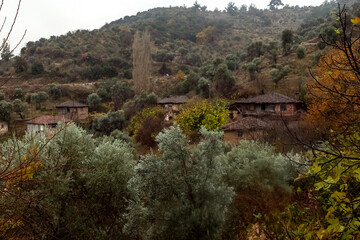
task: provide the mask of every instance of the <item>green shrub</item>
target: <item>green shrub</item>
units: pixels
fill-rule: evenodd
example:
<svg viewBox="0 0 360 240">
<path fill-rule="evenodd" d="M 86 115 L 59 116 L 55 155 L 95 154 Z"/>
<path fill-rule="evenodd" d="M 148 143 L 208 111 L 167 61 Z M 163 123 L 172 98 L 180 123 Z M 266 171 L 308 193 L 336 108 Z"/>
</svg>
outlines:
<svg viewBox="0 0 360 240">
<path fill-rule="evenodd" d="M 1 100 L 0 103 L 0 120 L 3 121 L 10 122 L 11 118 L 11 113 L 13 109 L 13 107 L 12 103 L 5 100 Z"/>
<path fill-rule="evenodd" d="M 157 134 L 161 131 L 164 126 L 165 113 L 162 107 L 157 106 L 157 107 L 146 108 L 131 118 L 128 128 L 129 131 L 136 141 L 148 146 L 155 146 L 155 138 Z"/>
<path fill-rule="evenodd" d="M 302 59 L 304 58 L 306 54 L 306 51 L 305 47 L 304 47 L 300 45 L 299 45 L 296 50 L 296 54 L 298 59 Z"/>
<path fill-rule="evenodd" d="M 6 162 L 0 164 L 1 172 L 10 177 L 14 171 L 18 174 L 3 180 L 8 190 L 3 193 L 0 202 L 3 209 L 0 213 L 0 218 L 8 220 L 8 216 L 22 216 L 16 219 L 16 223 L 8 227 L 3 223 L 1 233 L 11 238 L 22 238 L 22 236 L 30 236 L 35 239 L 51 239 L 55 238 L 72 239 L 129 239 L 122 231 L 125 220 L 123 214 L 126 210 L 127 201 L 130 199 L 127 184 L 134 171 L 135 160 L 134 149 L 124 142 L 110 138 L 101 138 L 93 139 L 90 134 L 72 124 L 64 129 L 64 125 L 59 125 L 49 139 L 39 134 L 27 133 L 21 138 L 12 138 L 0 145 L 0 151 Z"/>
<path fill-rule="evenodd" d="M 269 73 L 273 81 L 276 85 L 277 88 L 277 86 L 279 81 L 281 80 L 290 73 L 291 69 L 290 66 L 286 65 L 287 66 L 277 65 L 276 68 L 271 69 Z"/>
<path fill-rule="evenodd" d="M 97 109 L 101 104 L 102 99 L 101 99 L 97 93 L 92 93 L 90 94 L 89 94 L 87 98 L 87 102 L 90 108 L 95 109 Z"/>
<path fill-rule="evenodd" d="M 223 125 L 227 123 L 229 117 L 228 115 L 227 102 L 223 100 L 218 99 L 218 100 L 211 102 L 207 100 L 192 102 L 187 103 L 182 109 L 180 113 L 177 117 L 175 121 L 180 125 L 182 129 L 187 135 L 192 136 L 197 135 L 199 132 L 201 127 L 204 126 L 208 130 L 219 130 Z"/>
<path fill-rule="evenodd" d="M 135 169 L 135 173 L 128 186 L 134 197 L 129 203 L 127 215 L 127 222 L 124 229 L 126 233 L 131 234 L 133 239 L 217 239 L 223 225 L 228 207 L 234 194 L 233 190 L 224 183 L 223 178 L 224 174 L 223 155 L 225 151 L 224 144 L 222 140 L 222 133 L 201 131 L 205 139 L 197 146 L 190 148 L 188 141 L 178 126 L 173 126 L 156 137 L 161 154 L 150 154 L 141 158 Z"/>
<path fill-rule="evenodd" d="M 5 98 L 5 94 L 1 89 L 0 91 L 0 100 L 4 100 Z"/>
<path fill-rule="evenodd" d="M 62 90 L 60 86 L 54 83 L 50 84 L 47 90 L 47 91 L 52 98 L 54 100 L 55 100 L 59 99 L 62 95 Z"/>
<path fill-rule="evenodd" d="M 22 98 L 23 97 L 23 93 L 22 88 L 15 88 L 14 91 L 14 97 L 17 98 Z"/>
<path fill-rule="evenodd" d="M 34 75 L 38 75 L 44 72 L 44 69 L 43 64 L 39 61 L 35 61 L 32 65 L 31 69 L 31 73 Z"/>
<path fill-rule="evenodd" d="M 93 119 L 92 124 L 92 130 L 98 135 L 110 135 L 114 130 L 119 129 L 117 130 L 122 130 L 125 125 L 125 120 L 126 122 L 125 116 L 123 111 L 117 111 L 115 112 L 111 112 L 100 117 Z"/>
</svg>

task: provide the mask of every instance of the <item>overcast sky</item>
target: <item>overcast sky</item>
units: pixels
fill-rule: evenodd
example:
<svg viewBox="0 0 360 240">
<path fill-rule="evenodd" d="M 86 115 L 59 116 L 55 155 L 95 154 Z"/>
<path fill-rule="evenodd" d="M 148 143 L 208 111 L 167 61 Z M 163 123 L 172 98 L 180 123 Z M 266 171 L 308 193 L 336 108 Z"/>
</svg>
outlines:
<svg viewBox="0 0 360 240">
<path fill-rule="evenodd" d="M 105 24 L 123 17 L 127 15 L 134 15 L 139 12 L 158 7 L 180 6 L 184 5 L 188 7 L 192 6 L 195 0 L 130 0 L 126 1 L 122 0 L 22 0 L 19 15 L 10 38 L 10 43 L 13 48 L 19 40 L 26 29 L 27 33 L 25 38 L 16 52 L 17 52 L 29 41 L 35 41 L 43 37 L 48 38 L 53 35 L 58 36 L 74 30 L 83 29 L 91 30 L 99 28 Z M 245 1 L 231 0 L 227 1 L 209 0 L 197 0 L 202 5 L 206 5 L 210 11 L 216 8 L 223 10 L 230 1 L 234 2 L 238 7 L 244 4 L 249 5 L 254 2 L 257 8 L 266 8 L 270 0 L 266 1 L 259 0 Z M 18 0 L 4 0 L 4 6 L 0 13 L 0 17 L 1 23 L 7 16 L 7 21 L 0 37 L 3 39 L 8 30 L 15 15 Z M 320 5 L 324 0 L 303 0 L 299 1 L 293 0 L 282 0 L 284 4 L 304 6 L 313 5 Z"/>
</svg>

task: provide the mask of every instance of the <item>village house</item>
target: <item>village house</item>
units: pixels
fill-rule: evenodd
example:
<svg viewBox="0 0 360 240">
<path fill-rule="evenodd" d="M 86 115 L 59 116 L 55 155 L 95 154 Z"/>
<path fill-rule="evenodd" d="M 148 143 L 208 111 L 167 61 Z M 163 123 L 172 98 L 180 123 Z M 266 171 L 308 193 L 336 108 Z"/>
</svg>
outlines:
<svg viewBox="0 0 360 240">
<path fill-rule="evenodd" d="M 56 127 L 59 122 L 67 123 L 72 121 L 70 120 L 72 119 L 68 119 L 63 116 L 54 116 L 44 115 L 46 116 L 41 116 L 31 120 L 27 122 L 27 131 L 30 132 L 34 133 L 39 132 L 43 132 L 46 127 L 50 129 L 52 129 Z"/>
<path fill-rule="evenodd" d="M 277 93 L 270 93 L 251 98 L 236 102 L 230 105 L 230 116 L 235 120 L 238 115 L 246 116 L 263 117 L 269 116 L 278 117 L 295 117 L 299 115 L 303 108 L 302 102 L 284 95 Z"/>
<path fill-rule="evenodd" d="M 8 132 L 8 123 L 5 121 L 0 121 L 0 135 L 5 134 Z"/>
<path fill-rule="evenodd" d="M 235 121 L 227 124 L 222 127 L 224 134 L 224 141 L 234 144 L 237 144 L 240 139 L 249 140 L 260 140 L 266 137 L 267 133 L 271 128 L 269 124 L 262 120 L 256 118 L 250 117 L 245 117 Z"/>
<path fill-rule="evenodd" d="M 157 103 L 164 108 L 165 112 L 165 120 L 169 121 L 170 120 L 174 119 L 177 116 L 181 109 L 182 105 L 186 103 L 188 101 L 188 97 L 186 96 L 175 96 L 167 98 L 159 99 L 158 99 Z"/>
<path fill-rule="evenodd" d="M 87 105 L 73 101 L 70 100 L 62 103 L 56 106 L 56 107 L 58 114 L 72 120 L 82 120 L 87 118 L 88 116 L 88 105 Z"/>
</svg>

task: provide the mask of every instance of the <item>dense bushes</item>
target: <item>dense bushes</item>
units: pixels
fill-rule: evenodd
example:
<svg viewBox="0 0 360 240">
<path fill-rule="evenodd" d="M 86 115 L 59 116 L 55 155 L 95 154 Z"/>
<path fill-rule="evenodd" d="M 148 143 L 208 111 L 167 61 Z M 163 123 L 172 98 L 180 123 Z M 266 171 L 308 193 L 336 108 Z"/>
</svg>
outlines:
<svg viewBox="0 0 360 240">
<path fill-rule="evenodd" d="M 227 94 L 231 92 L 232 89 L 235 84 L 235 79 L 232 75 L 228 69 L 227 65 L 224 63 L 220 63 L 215 69 L 213 80 L 215 83 L 215 88 L 222 96 L 226 96 Z"/>
<path fill-rule="evenodd" d="M 97 93 L 92 93 L 90 94 L 89 94 L 87 98 L 87 102 L 89 106 L 92 110 L 96 110 L 101 104 L 102 99 L 101 99 Z"/>
<path fill-rule="evenodd" d="M 93 119 L 92 124 L 92 129 L 96 134 L 101 135 L 105 134 L 106 135 L 110 135 L 114 130 L 119 129 L 117 130 L 122 130 L 125 125 L 125 121 L 126 121 L 124 112 L 122 111 L 119 111 L 115 112 L 111 112 L 97 118 Z"/>
<path fill-rule="evenodd" d="M 82 239 L 111 239 L 126 238 L 123 234 L 122 230 L 126 205 L 125 198 L 128 198 L 127 182 L 133 173 L 133 167 L 135 163 L 135 157 L 130 146 L 122 141 L 105 138 L 95 140 L 83 130 L 72 125 L 64 129 L 60 125 L 52 139 L 47 139 L 42 135 L 26 134 L 23 138 L 10 140 L 1 145 L 0 149 L 6 162 L 0 164 L 1 172 L 6 171 L 2 176 L 1 189 L 7 189 L 1 198 L 0 223 L 1 227 L 0 234 L 1 238 L 13 238 L 24 237 L 37 239 L 41 238 Z M 21 157 L 15 161 L 14 155 Z"/>
<path fill-rule="evenodd" d="M 304 166 L 305 160 L 301 155 L 291 153 L 284 155 L 276 153 L 274 148 L 268 144 L 251 141 L 241 141 L 238 146 L 234 147 L 226 155 L 227 166 L 226 175 L 227 183 L 235 189 L 235 197 L 230 207 L 231 211 L 228 216 L 227 222 L 224 231 L 224 237 L 228 239 L 246 239 L 248 232 L 243 230 L 250 228 L 251 224 L 262 222 L 260 229 L 265 229 L 266 235 L 271 238 L 285 234 L 286 229 L 279 224 L 272 222 L 278 220 L 274 220 L 273 215 L 279 214 L 281 219 L 283 212 L 291 202 L 291 196 L 293 189 L 293 179 L 297 177 L 299 173 L 303 173 L 307 170 Z M 277 224 L 277 228 L 271 228 Z"/>
<path fill-rule="evenodd" d="M 100 79 L 104 77 L 109 77 L 107 78 L 116 77 L 118 74 L 118 72 L 116 68 L 108 65 L 95 65 L 90 67 L 85 71 L 83 73 L 84 78 L 86 78 L 90 80 L 96 80 Z"/>
<path fill-rule="evenodd" d="M 123 109 L 127 118 L 128 119 L 129 119 L 136 114 L 142 110 L 143 108 L 155 105 L 157 102 L 157 95 L 154 93 L 146 94 L 145 92 L 141 92 L 138 96 L 137 94 L 134 99 L 126 102 L 123 107 Z"/>
<path fill-rule="evenodd" d="M 133 93 L 127 81 L 116 79 L 118 78 L 110 78 L 105 81 L 101 88 L 98 88 L 97 93 L 102 100 L 107 101 L 111 100 L 113 101 L 115 110 L 116 110 L 120 109 L 125 101 L 133 96 Z"/>
<path fill-rule="evenodd" d="M 183 76 L 185 79 L 180 82 L 176 85 L 175 89 L 175 93 L 180 94 L 178 95 L 183 95 L 197 88 L 198 81 L 200 77 L 196 73 L 192 72 L 186 77 L 185 76 L 182 72 L 183 71 L 179 71 L 177 75 L 177 76 L 179 79 L 180 80 Z"/>
<path fill-rule="evenodd" d="M 181 127 L 185 133 L 191 136 L 198 134 L 202 126 L 209 130 L 219 130 L 223 125 L 227 123 L 228 119 L 228 114 L 227 105 L 226 101 L 221 100 L 217 100 L 212 102 L 205 100 L 195 102 L 190 102 L 185 105 L 179 115 L 177 116 L 176 121 Z"/>
<path fill-rule="evenodd" d="M 281 80 L 290 73 L 291 69 L 288 65 L 283 66 L 281 65 L 277 65 L 276 68 L 271 69 L 269 73 L 272 79 L 276 86 L 276 87 L 278 86 L 278 82 Z"/>
<path fill-rule="evenodd" d="M 153 57 L 155 61 L 162 62 L 169 62 L 173 60 L 174 58 L 174 54 L 165 49 L 161 49 L 157 51 L 157 52 Z"/>
<path fill-rule="evenodd" d="M 24 115 L 27 113 L 28 109 L 28 105 L 20 100 L 21 99 L 15 99 L 12 103 L 13 107 L 13 111 L 18 114 L 21 119 L 24 119 Z"/>
<path fill-rule="evenodd" d="M 27 93 L 25 96 L 25 101 L 30 104 L 35 104 L 36 109 L 40 109 L 41 107 L 41 103 L 45 102 L 49 97 L 49 95 L 44 91 L 38 91 L 40 92 L 31 93 Z"/>
<path fill-rule="evenodd" d="M 167 131 L 158 135 L 157 140 L 162 155 L 148 155 L 142 158 L 136 168 L 134 177 L 130 179 L 128 187 L 132 190 L 132 199 L 128 207 L 127 217 L 128 221 L 124 230 L 135 238 L 164 239 L 214 239 L 220 236 L 222 226 L 226 216 L 227 207 L 232 202 L 233 189 L 225 184 L 223 177 L 225 165 L 223 159 L 217 159 L 226 151 L 221 139 L 222 133 L 210 133 L 203 130 L 202 134 L 206 139 L 194 149 L 190 149 L 188 142 L 178 126 L 174 126 Z"/>
<path fill-rule="evenodd" d="M 52 98 L 53 100 L 57 100 L 58 99 L 62 96 L 63 92 L 61 87 L 58 85 L 54 83 L 53 83 L 51 84 L 50 84 L 47 90 L 47 91 Z"/>
<path fill-rule="evenodd" d="M 252 60 L 252 61 L 245 65 L 244 66 L 249 73 L 250 77 L 250 80 L 255 80 L 256 74 L 260 72 L 260 68 L 261 58 L 259 57 L 257 57 Z"/>
<path fill-rule="evenodd" d="M 12 103 L 5 100 L 1 100 L 0 103 L 0 120 L 3 121 L 9 122 L 11 118 L 11 113 L 13 109 L 12 109 L 13 107 Z"/>
<path fill-rule="evenodd" d="M 304 58 L 306 54 L 306 50 L 305 47 L 301 46 L 298 46 L 296 50 L 296 54 L 298 59 L 300 59 Z"/>
<path fill-rule="evenodd" d="M 34 75 L 38 75 L 44 72 L 44 69 L 43 65 L 40 61 L 36 61 L 32 64 L 31 69 L 31 73 Z"/>
<path fill-rule="evenodd" d="M 199 131 L 202 137 L 201 143 L 191 146 L 178 125 L 173 126 L 156 137 L 161 154 L 150 154 L 143 156 L 136 163 L 131 141 L 127 135 L 118 130 L 112 131 L 111 136 L 94 138 L 83 130 L 73 125 L 59 125 L 52 138 L 48 139 L 41 135 L 26 134 L 23 138 L 9 140 L 0 146 L 4 161 L 0 163 L 1 187 L 6 190 L 0 199 L 0 203 L 3 207 L 0 211 L 0 236 L 6 238 L 29 237 L 33 238 L 110 239 L 150 238 L 163 239 L 216 239 L 220 238 L 235 239 L 246 235 L 248 224 L 254 223 L 254 215 L 262 214 L 267 217 L 274 210 L 270 208 L 275 195 L 267 194 L 265 199 L 263 193 L 281 193 L 281 201 L 285 201 L 291 189 L 291 183 L 298 169 L 287 160 L 301 162 L 301 158 L 297 155 L 284 156 L 276 153 L 270 146 L 253 142 L 243 142 L 233 149 L 222 141 L 222 132 L 209 132 L 203 128 Z"/>
<path fill-rule="evenodd" d="M 146 108 L 131 118 L 128 128 L 129 131 L 136 141 L 141 143 L 147 146 L 155 146 L 155 138 L 160 131 L 164 128 L 165 124 L 164 120 L 165 118 L 165 113 L 162 107 L 154 107 L 150 108 Z"/>
</svg>

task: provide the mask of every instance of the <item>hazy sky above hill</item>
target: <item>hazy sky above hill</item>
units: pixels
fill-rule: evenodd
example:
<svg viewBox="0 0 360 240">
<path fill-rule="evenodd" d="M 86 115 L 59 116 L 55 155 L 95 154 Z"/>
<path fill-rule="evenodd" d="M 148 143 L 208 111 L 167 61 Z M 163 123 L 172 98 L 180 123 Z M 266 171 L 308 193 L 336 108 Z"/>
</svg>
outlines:
<svg viewBox="0 0 360 240">
<path fill-rule="evenodd" d="M 42 37 L 47 38 L 53 35 L 58 36 L 74 30 L 81 29 L 91 30 L 102 27 L 105 24 L 123 17 L 127 15 L 134 15 L 138 12 L 145 11 L 152 8 L 159 7 L 180 6 L 184 5 L 188 7 L 192 6 L 195 0 L 131 0 L 129 1 L 119 0 L 27 0 L 22 0 L 19 15 L 10 38 L 10 43 L 12 47 L 16 45 L 25 30 L 27 30 L 26 36 L 16 53 L 29 41 L 36 41 Z M 231 0 L 227 1 L 205 0 L 197 0 L 200 5 L 206 5 L 208 10 L 213 10 L 217 8 L 222 11 L 230 1 L 235 2 L 236 6 L 240 6 L 243 4 L 249 5 L 252 1 L 258 8 L 266 8 L 270 0 L 266 1 L 259 0 L 245 1 Z M 1 23 L 7 16 L 7 21 L 0 37 L 4 38 L 10 27 L 15 15 L 18 0 L 4 0 L 4 5 L 0 15 Z M 324 0 L 282 0 L 284 4 L 304 6 L 313 5 L 317 6 L 321 4 Z"/>
</svg>

